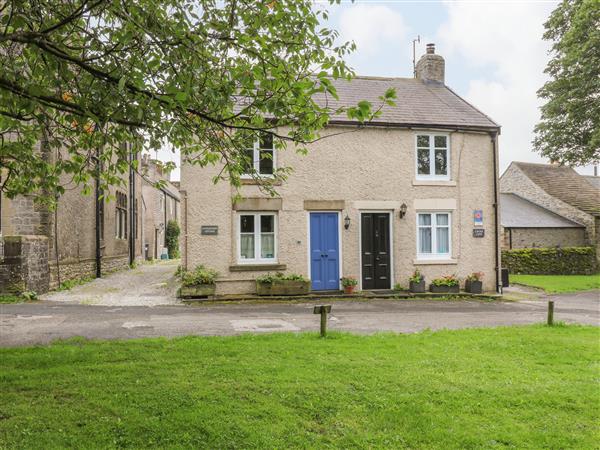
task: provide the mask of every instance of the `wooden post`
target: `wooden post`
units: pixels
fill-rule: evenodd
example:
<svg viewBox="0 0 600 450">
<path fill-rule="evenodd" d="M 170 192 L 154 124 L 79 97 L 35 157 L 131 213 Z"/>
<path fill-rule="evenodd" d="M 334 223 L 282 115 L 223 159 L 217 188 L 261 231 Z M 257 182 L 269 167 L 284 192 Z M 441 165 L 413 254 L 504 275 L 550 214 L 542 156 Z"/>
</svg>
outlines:
<svg viewBox="0 0 600 450">
<path fill-rule="evenodd" d="M 547 324 L 549 326 L 553 326 L 554 305 L 554 301 L 548 301 L 548 305 Z"/>
<path fill-rule="evenodd" d="M 320 337 L 326 337 L 327 318 L 327 314 L 331 312 L 331 305 L 321 305 L 313 307 L 313 314 L 320 314 Z"/>
<path fill-rule="evenodd" d="M 327 312 L 326 308 L 322 308 L 321 311 L 320 318 L 321 316 L 320 323 L 320 333 L 321 337 L 326 337 L 327 317 Z"/>
</svg>

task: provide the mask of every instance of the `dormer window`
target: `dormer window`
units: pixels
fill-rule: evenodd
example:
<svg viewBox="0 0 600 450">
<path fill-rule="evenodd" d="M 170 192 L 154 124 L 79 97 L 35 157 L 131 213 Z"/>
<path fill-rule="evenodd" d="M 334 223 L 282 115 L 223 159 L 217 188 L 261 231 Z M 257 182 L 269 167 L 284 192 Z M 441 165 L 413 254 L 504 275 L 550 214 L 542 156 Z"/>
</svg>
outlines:
<svg viewBox="0 0 600 450">
<path fill-rule="evenodd" d="M 447 134 L 418 134 L 416 137 L 416 178 L 419 180 L 450 180 L 450 167 L 449 138 Z"/>
<path fill-rule="evenodd" d="M 260 139 L 256 139 L 253 143 L 252 147 L 249 147 L 244 150 L 246 155 L 247 171 L 243 174 L 243 178 L 251 178 L 253 175 L 256 176 L 268 177 L 273 175 L 275 166 L 273 143 L 273 136 L 269 134 L 263 134 Z"/>
</svg>

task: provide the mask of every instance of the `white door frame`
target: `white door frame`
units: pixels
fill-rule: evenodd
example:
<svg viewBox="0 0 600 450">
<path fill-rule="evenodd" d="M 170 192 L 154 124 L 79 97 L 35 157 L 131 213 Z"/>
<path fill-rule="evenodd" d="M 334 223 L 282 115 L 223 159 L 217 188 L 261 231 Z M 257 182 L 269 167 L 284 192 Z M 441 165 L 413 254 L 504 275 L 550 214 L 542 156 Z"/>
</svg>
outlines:
<svg viewBox="0 0 600 450">
<path fill-rule="evenodd" d="M 311 276 L 312 272 L 311 251 L 310 219 L 310 213 L 322 213 L 337 214 L 338 228 L 338 291 L 340 288 L 340 279 L 342 275 L 342 228 L 341 219 L 342 211 L 322 210 L 309 210 L 306 215 L 307 221 L 307 263 L 308 271 L 307 278 L 311 280 L 311 286 L 312 282 Z"/>
<path fill-rule="evenodd" d="M 358 243 L 359 253 L 359 289 L 363 290 L 362 283 L 362 214 L 379 213 L 385 213 L 389 215 L 389 223 L 390 267 L 390 289 L 392 289 L 395 283 L 394 270 L 394 241 L 393 228 L 394 210 L 374 210 L 362 209 L 358 210 L 359 216 L 358 224 L 359 223 Z"/>
</svg>

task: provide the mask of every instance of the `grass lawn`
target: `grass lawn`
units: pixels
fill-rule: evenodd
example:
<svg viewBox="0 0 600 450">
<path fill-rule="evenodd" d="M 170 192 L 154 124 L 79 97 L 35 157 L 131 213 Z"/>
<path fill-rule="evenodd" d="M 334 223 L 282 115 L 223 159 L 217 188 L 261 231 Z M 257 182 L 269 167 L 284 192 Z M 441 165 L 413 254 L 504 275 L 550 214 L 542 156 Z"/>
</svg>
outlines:
<svg viewBox="0 0 600 450">
<path fill-rule="evenodd" d="M 26 301 L 23 297 L 15 295 L 0 295 L 0 304 L 4 304 L 19 303 Z"/>
<path fill-rule="evenodd" d="M 600 289 L 600 273 L 593 275 L 510 275 L 510 281 L 516 283 L 530 286 L 540 288 L 549 293 L 558 293 L 580 291 L 596 289 Z"/>
<path fill-rule="evenodd" d="M 540 326 L 433 332 L 405 335 L 359 336 L 335 333 L 323 341 L 314 334 L 243 335 L 238 337 L 161 339 L 97 342 L 74 340 L 45 347 L 0 349 L 0 446 L 11 448 L 109 448 L 113 447 L 210 448 L 462 448 L 596 448 L 599 441 L 599 327 Z"/>
</svg>

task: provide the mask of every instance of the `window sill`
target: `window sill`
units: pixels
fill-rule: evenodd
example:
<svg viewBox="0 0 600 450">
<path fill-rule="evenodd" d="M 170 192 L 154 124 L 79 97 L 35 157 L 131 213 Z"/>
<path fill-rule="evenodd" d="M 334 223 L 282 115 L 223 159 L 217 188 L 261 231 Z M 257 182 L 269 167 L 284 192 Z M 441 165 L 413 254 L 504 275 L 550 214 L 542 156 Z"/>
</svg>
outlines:
<svg viewBox="0 0 600 450">
<path fill-rule="evenodd" d="M 254 271 L 271 271 L 275 270 L 279 271 L 286 270 L 287 266 L 284 264 L 236 264 L 228 267 L 231 272 Z"/>
<path fill-rule="evenodd" d="M 455 259 L 414 259 L 413 262 L 414 265 L 455 265 L 459 262 Z"/>
<path fill-rule="evenodd" d="M 240 179 L 242 185 L 270 185 L 279 186 L 283 183 L 279 180 L 274 181 L 272 177 L 266 177 L 259 180 L 251 178 L 241 178 L 241 181 Z"/>
<path fill-rule="evenodd" d="M 436 180 L 432 179 L 430 180 L 413 180 L 412 183 L 413 186 L 457 186 L 457 182 L 456 181 L 448 180 Z"/>
</svg>

